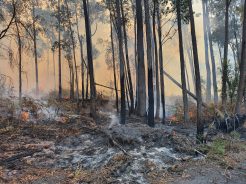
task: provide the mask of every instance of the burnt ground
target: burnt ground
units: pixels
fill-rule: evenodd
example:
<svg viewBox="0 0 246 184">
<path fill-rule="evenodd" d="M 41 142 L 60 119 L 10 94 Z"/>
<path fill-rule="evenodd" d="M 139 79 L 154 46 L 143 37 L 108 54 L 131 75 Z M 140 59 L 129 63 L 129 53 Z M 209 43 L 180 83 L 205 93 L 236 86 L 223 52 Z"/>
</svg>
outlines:
<svg viewBox="0 0 246 184">
<path fill-rule="evenodd" d="M 90 183 L 101 184 L 108 183 L 151 184 L 174 183 L 194 184 L 221 183 L 242 184 L 246 183 L 246 128 L 242 127 L 231 134 L 225 134 L 209 129 L 208 143 L 203 145 L 195 145 L 195 126 L 191 125 L 184 127 L 180 124 L 168 124 L 164 125 L 157 122 L 156 128 L 149 128 L 145 123 L 144 119 L 135 116 L 127 117 L 127 125 L 119 125 L 116 113 L 112 112 L 112 105 L 106 101 L 98 102 L 98 116 L 95 121 L 90 116 L 88 110 L 89 102 L 82 107 L 79 113 L 75 110 L 77 105 L 65 100 L 61 102 L 54 100 L 36 100 L 28 98 L 24 99 L 22 106 L 18 106 L 15 98 L 1 99 L 0 108 L 0 183 L 31 183 L 36 184 L 79 183 L 83 184 Z"/>
</svg>

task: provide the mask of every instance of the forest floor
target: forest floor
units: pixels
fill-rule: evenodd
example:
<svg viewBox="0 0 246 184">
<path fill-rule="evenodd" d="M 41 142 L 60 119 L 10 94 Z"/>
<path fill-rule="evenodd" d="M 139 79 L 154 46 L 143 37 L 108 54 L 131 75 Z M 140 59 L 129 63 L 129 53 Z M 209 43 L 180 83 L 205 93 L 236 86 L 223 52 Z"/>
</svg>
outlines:
<svg viewBox="0 0 246 184">
<path fill-rule="evenodd" d="M 50 99 L 36 100 L 24 97 L 21 108 L 18 104 L 18 100 L 14 98 L 1 98 L 0 103 L 0 183 L 26 183 L 41 184 L 45 183 L 52 184 L 65 183 L 72 184 L 78 183 L 85 184 L 89 183 L 100 184 L 109 183 L 136 184 L 158 184 L 171 183 L 198 184 L 217 183 L 246 184 L 246 127 L 244 126 L 230 134 L 224 134 L 213 130 L 209 131 L 207 144 L 195 145 L 195 135 L 196 129 L 194 124 L 183 126 L 179 124 L 165 124 L 157 123 L 155 128 L 149 128 L 146 124 L 144 119 L 134 116 L 128 117 L 126 125 L 120 125 L 116 114 L 113 110 L 111 102 L 104 100 L 100 100 L 97 105 L 98 111 L 98 117 L 94 121 L 90 116 L 88 108 L 89 102 L 84 103 L 80 111 L 76 113 L 76 104 L 64 99 L 62 102 Z"/>
</svg>

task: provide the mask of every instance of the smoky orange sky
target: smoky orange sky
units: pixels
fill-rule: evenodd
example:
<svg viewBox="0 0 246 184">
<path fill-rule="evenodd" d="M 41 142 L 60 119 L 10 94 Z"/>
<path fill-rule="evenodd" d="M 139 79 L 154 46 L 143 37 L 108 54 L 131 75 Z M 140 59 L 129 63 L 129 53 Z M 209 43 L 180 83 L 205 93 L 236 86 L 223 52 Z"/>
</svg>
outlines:
<svg viewBox="0 0 246 184">
<path fill-rule="evenodd" d="M 107 69 L 108 68 L 105 62 L 105 46 L 101 44 L 97 44 L 97 40 L 100 38 L 106 39 L 110 39 L 110 29 L 109 24 L 98 23 L 98 29 L 93 39 L 94 44 L 100 52 L 99 56 L 94 62 L 95 74 L 95 78 L 96 82 L 105 85 L 110 86 L 110 83 L 113 79 L 112 71 Z M 42 56 L 39 60 L 39 76 L 40 88 L 43 93 L 47 92 L 55 88 L 53 67 L 54 67 L 51 50 L 48 47 L 43 50 Z M 164 66 L 165 70 L 173 76 L 177 81 L 181 81 L 180 76 L 179 48 L 178 45 L 178 35 L 176 34 L 173 39 L 168 41 L 164 46 L 163 50 L 164 60 Z M 199 16 L 195 16 L 196 30 L 198 46 L 200 67 L 202 78 L 206 80 L 204 53 L 203 31 L 202 12 L 202 7 L 201 3 L 194 3 L 194 11 L 202 14 Z M 33 91 L 35 86 L 34 59 L 33 55 L 31 54 L 28 55 L 24 54 L 23 59 L 23 71 L 26 73 L 23 73 L 23 89 L 24 93 L 29 93 Z M 10 67 L 8 61 L 6 58 L 1 57 L 0 73 L 10 76 L 14 82 L 16 92 L 18 88 L 18 70 L 16 66 L 13 70 Z M 166 78 L 165 79 L 165 92 L 167 96 L 177 95 L 181 95 L 181 90 Z M 64 58 L 62 58 L 62 77 L 63 85 L 64 89 L 69 87 L 69 78 L 68 65 Z M 56 90 L 58 83 L 58 66 L 57 53 L 55 53 L 56 82 Z M 185 55 L 186 62 L 190 79 L 191 89 L 193 88 L 191 73 L 188 60 L 187 55 Z M 98 87 L 96 88 L 100 91 L 106 94 L 111 94 L 112 91 Z M 84 33 L 83 21 L 81 18 L 80 32 Z M 77 47 L 77 62 L 81 61 L 80 60 L 79 49 Z M 162 28 L 164 33 L 169 27 L 168 25 Z M 219 64 L 219 59 L 217 55 L 216 56 L 217 67 Z M 95 25 L 92 25 L 92 33 L 95 28 Z M 15 47 L 14 41 L 12 41 L 12 46 Z M 130 39 L 134 39 L 132 35 L 130 35 Z M 134 33 L 130 29 L 130 34 Z M 10 42 L 2 41 L 6 44 Z M 184 39 L 186 39 L 186 35 L 184 35 Z M 79 73 L 79 80 L 81 79 Z M 134 51 L 130 51 L 131 54 Z"/>
</svg>

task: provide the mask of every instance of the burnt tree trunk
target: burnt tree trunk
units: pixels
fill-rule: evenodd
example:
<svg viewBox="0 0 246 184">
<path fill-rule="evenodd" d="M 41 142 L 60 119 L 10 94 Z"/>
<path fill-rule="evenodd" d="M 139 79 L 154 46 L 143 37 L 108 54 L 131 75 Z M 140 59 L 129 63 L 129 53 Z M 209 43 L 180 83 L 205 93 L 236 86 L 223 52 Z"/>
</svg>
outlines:
<svg viewBox="0 0 246 184">
<path fill-rule="evenodd" d="M 70 99 L 73 100 L 74 100 L 74 69 L 72 61 L 69 59 L 68 60 L 70 75 Z"/>
<path fill-rule="evenodd" d="M 242 102 L 243 97 L 245 88 L 246 72 L 246 3 L 244 3 L 244 13 L 243 26 L 242 43 L 241 59 L 240 66 L 240 79 L 238 89 L 238 94 L 237 98 L 235 111 L 236 113 L 240 113 L 240 106 Z"/>
<path fill-rule="evenodd" d="M 17 22 L 17 20 L 15 20 L 15 24 L 17 33 L 18 51 L 19 61 L 18 65 L 19 75 L 19 101 L 21 104 L 22 96 L 22 44 L 20 32 Z"/>
<path fill-rule="evenodd" d="M 76 54 L 76 48 L 74 38 L 74 31 L 72 29 L 72 24 L 70 18 L 71 14 L 70 16 L 70 13 L 68 5 L 67 0 L 65 0 L 67 14 L 69 21 L 69 25 L 70 35 L 72 43 L 73 59 L 73 63 L 74 61 L 73 66 L 74 66 L 73 69 L 75 73 L 75 77 L 76 89 L 76 98 L 78 104 L 79 102 L 79 92 L 78 77 L 77 67 Z"/>
<path fill-rule="evenodd" d="M 82 92 L 81 97 L 82 95 L 82 100 L 84 100 L 85 96 L 85 92 L 84 79 L 85 77 L 84 76 L 85 64 L 83 50 L 83 39 L 81 35 L 80 36 L 79 27 L 79 23 L 78 19 L 77 6 L 75 10 L 76 14 L 76 21 L 77 35 L 79 43 L 80 49 L 80 58 L 81 62 L 80 60 L 81 66 L 81 86 Z"/>
<path fill-rule="evenodd" d="M 113 27 L 112 19 L 112 15 L 110 13 L 110 25 L 111 31 L 110 29 L 111 43 L 112 55 L 113 69 L 114 83 L 116 100 L 115 98 L 116 102 L 115 103 L 116 107 L 118 113 L 119 112 L 118 97 L 118 90 L 117 83 L 116 70 L 115 57 L 114 42 Z"/>
<path fill-rule="evenodd" d="M 53 58 L 53 73 L 54 87 L 54 91 L 56 91 L 56 72 L 55 59 L 55 50 L 52 50 Z"/>
<path fill-rule="evenodd" d="M 204 126 L 202 118 L 202 97 L 201 84 L 201 80 L 199 63 L 197 46 L 196 33 L 195 28 L 195 24 L 193 12 L 192 0 L 189 0 L 189 12 L 190 18 L 191 32 L 193 51 L 194 63 L 196 82 L 196 87 L 197 105 L 197 139 L 199 142 L 203 142 Z"/>
<path fill-rule="evenodd" d="M 119 47 L 119 53 L 120 71 L 120 76 L 121 94 L 121 105 L 120 122 L 121 124 L 125 124 L 126 114 L 126 110 L 125 93 L 125 74 L 124 70 L 123 49 L 123 44 L 122 27 L 122 20 L 120 8 L 120 4 L 119 1 L 116 1 L 116 5 L 117 21 L 116 25 L 117 27 L 117 31 Z"/>
<path fill-rule="evenodd" d="M 228 73 L 228 53 L 229 35 L 229 8 L 231 0 L 226 0 L 225 20 L 225 31 L 224 48 L 224 56 L 223 60 L 222 75 L 222 104 L 225 111 L 226 111 L 227 97 L 227 91 Z"/>
<path fill-rule="evenodd" d="M 153 62 L 152 43 L 152 34 L 150 22 L 149 2 L 148 0 L 144 0 L 145 14 L 146 33 L 147 48 L 148 72 L 148 124 L 150 127 L 154 127 L 155 123 L 154 122 L 154 103 L 153 84 Z"/>
<path fill-rule="evenodd" d="M 59 89 L 58 95 L 60 100 L 62 97 L 62 73 L 61 58 L 61 19 L 60 4 L 60 0 L 58 0 L 58 59 L 59 75 L 59 87 L 58 91 Z"/>
<path fill-rule="evenodd" d="M 163 116 L 162 123 L 165 123 L 166 116 L 165 99 L 165 86 L 164 82 L 163 65 L 163 56 L 162 49 L 163 51 L 162 44 L 162 33 L 161 20 L 160 7 L 159 4 L 156 10 L 157 10 L 157 16 L 158 32 L 159 48 L 159 57 L 160 79 L 161 95 L 162 112 L 162 118 Z"/>
<path fill-rule="evenodd" d="M 183 100 L 184 118 L 184 122 L 187 123 L 188 123 L 189 119 L 189 113 L 188 115 L 189 110 L 188 103 L 187 89 L 186 84 L 185 67 L 185 62 L 184 55 L 183 44 L 182 27 L 181 10 L 180 4 L 180 0 L 178 0 L 176 1 L 177 5 L 177 16 L 178 26 L 179 44 L 180 60 L 181 76 L 182 88 Z"/>
<path fill-rule="evenodd" d="M 128 49 L 128 42 L 126 26 L 126 21 L 124 12 L 123 3 L 121 0 L 121 10 L 123 25 L 123 31 L 125 47 L 126 63 L 128 78 L 129 87 L 129 91 L 130 101 L 131 105 L 129 111 L 130 109 L 130 115 L 134 110 L 134 100 L 133 89 L 132 78 L 130 65 Z"/>
<path fill-rule="evenodd" d="M 156 74 L 155 78 L 156 80 L 156 114 L 155 116 L 158 120 L 160 117 L 160 90 L 159 73 L 159 69 L 158 50 L 157 44 L 156 29 L 156 1 L 154 1 L 153 19 L 153 30 L 154 46 L 155 52 L 154 56 L 155 60 L 155 68 Z"/>
<path fill-rule="evenodd" d="M 83 5 L 85 21 L 86 33 L 87 52 L 88 62 L 88 67 L 90 78 L 90 94 L 92 102 L 91 107 L 91 114 L 94 118 L 96 114 L 95 99 L 96 101 L 96 90 L 94 78 L 94 70 L 93 63 L 92 46 L 91 33 L 90 22 L 88 10 L 87 4 L 86 0 L 83 0 Z"/>
<path fill-rule="evenodd" d="M 35 69 L 36 85 L 36 95 L 39 95 L 39 81 L 38 66 L 38 62 L 37 47 L 37 37 L 36 22 L 35 24 L 36 20 L 35 10 L 35 6 L 36 5 L 32 4 L 32 9 L 33 25 L 32 23 L 33 29 L 33 43 L 34 49 L 35 65 Z"/>
<path fill-rule="evenodd" d="M 137 98 L 137 111 L 138 115 L 143 116 L 147 115 L 146 114 L 146 82 L 145 71 L 144 54 L 144 50 L 143 31 L 143 19 L 142 4 L 142 0 L 136 0 L 136 7 L 137 27 L 137 47 L 138 65 L 137 76 L 138 74 L 137 81 L 137 93 L 138 91 Z"/>
</svg>

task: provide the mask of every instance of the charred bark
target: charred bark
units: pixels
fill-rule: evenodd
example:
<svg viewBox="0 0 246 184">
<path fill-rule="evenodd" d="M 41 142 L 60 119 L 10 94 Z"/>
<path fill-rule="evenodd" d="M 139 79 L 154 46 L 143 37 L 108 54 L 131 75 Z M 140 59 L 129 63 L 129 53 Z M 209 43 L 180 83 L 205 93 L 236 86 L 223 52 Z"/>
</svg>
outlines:
<svg viewBox="0 0 246 184">
<path fill-rule="evenodd" d="M 162 118 L 162 123 L 165 123 L 166 116 L 165 99 L 165 86 L 164 82 L 163 65 L 163 56 L 162 49 L 163 51 L 162 44 L 162 35 L 161 20 L 160 7 L 158 4 L 157 11 L 157 16 L 158 32 L 159 48 L 159 57 L 160 79 L 161 95 L 162 112 L 163 120 Z"/>
<path fill-rule="evenodd" d="M 120 122 L 121 124 L 125 124 L 126 114 L 125 94 L 125 74 L 124 69 L 123 52 L 123 44 L 122 27 L 122 20 L 120 8 L 120 4 L 119 1 L 116 1 L 116 5 L 117 19 L 117 31 L 119 47 L 119 53 L 120 71 L 120 76 L 121 94 L 121 105 Z"/>
<path fill-rule="evenodd" d="M 60 4 L 60 0 L 58 0 L 58 59 L 59 75 L 58 73 L 59 77 L 59 87 L 58 91 L 59 89 L 58 95 L 60 100 L 62 97 L 62 73 L 61 58 L 61 19 Z"/>
<path fill-rule="evenodd" d="M 193 12 L 192 0 L 189 0 L 189 13 L 190 17 L 191 33 L 193 50 L 194 64 L 195 69 L 196 85 L 197 106 L 197 137 L 198 141 L 203 142 L 204 125 L 202 119 L 202 100 L 201 83 L 200 70 L 199 63 L 197 46 L 196 33 L 195 28 L 195 24 Z"/>
<path fill-rule="evenodd" d="M 184 118 L 184 122 L 188 124 L 189 118 L 188 110 L 189 112 L 188 102 L 187 89 L 186 84 L 185 67 L 184 53 L 183 46 L 182 26 L 181 12 L 180 1 L 181 0 L 178 0 L 176 1 L 177 5 L 177 13 L 178 27 L 179 43 L 180 61 L 181 74 L 182 88 L 183 100 Z"/>
<path fill-rule="evenodd" d="M 129 111 L 130 109 L 130 115 L 134 110 L 134 100 L 133 89 L 132 78 L 130 65 L 128 49 L 128 42 L 126 26 L 126 21 L 124 12 L 123 3 L 121 0 L 121 10 L 123 25 L 123 34 L 125 46 L 126 63 L 127 72 L 128 76 L 128 80 L 129 86 L 128 84 L 130 100 L 131 105 Z"/>
<path fill-rule="evenodd" d="M 154 50 L 155 65 L 156 77 L 155 75 L 156 83 L 156 114 L 155 116 L 158 120 L 160 117 L 160 90 L 159 73 L 159 69 L 158 50 L 157 44 L 156 29 L 156 1 L 154 1 L 153 19 L 152 24 L 153 22 L 153 30 L 154 46 Z"/>
<path fill-rule="evenodd" d="M 83 0 L 83 5 L 85 21 L 86 33 L 87 52 L 88 62 L 88 67 L 90 79 L 90 94 L 92 102 L 91 107 L 91 114 L 94 118 L 96 115 L 96 109 L 95 105 L 96 95 L 96 88 L 94 78 L 94 69 L 93 62 L 92 47 L 91 32 L 90 21 L 88 9 L 87 5 L 87 1 L 85 0 Z"/>
<path fill-rule="evenodd" d="M 136 0 L 136 7 L 137 27 L 137 42 L 138 62 L 138 69 L 137 73 L 138 77 L 137 76 L 138 82 L 137 80 L 138 85 L 137 90 L 138 94 L 137 95 L 137 111 L 138 115 L 143 116 L 147 115 L 146 114 L 146 81 L 145 70 L 144 55 L 144 51 L 143 32 L 143 19 L 142 4 L 142 0 Z"/>
<path fill-rule="evenodd" d="M 229 8 L 231 0 L 226 0 L 225 20 L 225 31 L 224 48 L 224 56 L 223 60 L 222 75 L 222 104 L 225 111 L 226 111 L 227 99 L 227 91 L 228 73 L 228 53 L 229 35 Z"/>
<path fill-rule="evenodd" d="M 117 112 L 119 112 L 118 97 L 118 92 L 117 81 L 116 72 L 115 57 L 114 42 L 113 28 L 112 17 L 110 14 L 110 25 L 111 31 L 110 29 L 111 33 L 110 31 L 111 35 L 110 33 L 111 37 L 111 43 L 112 55 L 113 69 L 114 83 L 114 87 L 116 99 L 115 98 L 116 102 L 115 101 Z"/>
<path fill-rule="evenodd" d="M 242 43 L 241 59 L 240 66 L 240 79 L 238 89 L 238 94 L 237 98 L 235 111 L 236 113 L 240 113 L 240 105 L 241 105 L 244 93 L 246 77 L 246 3 L 244 3 L 244 15 L 243 26 Z"/>
<path fill-rule="evenodd" d="M 154 103 L 153 84 L 153 62 L 152 43 L 152 34 L 150 22 L 149 2 L 148 0 L 144 0 L 145 14 L 146 33 L 147 47 L 148 73 L 148 124 L 150 127 L 154 127 L 155 126 L 154 119 Z"/>
</svg>

